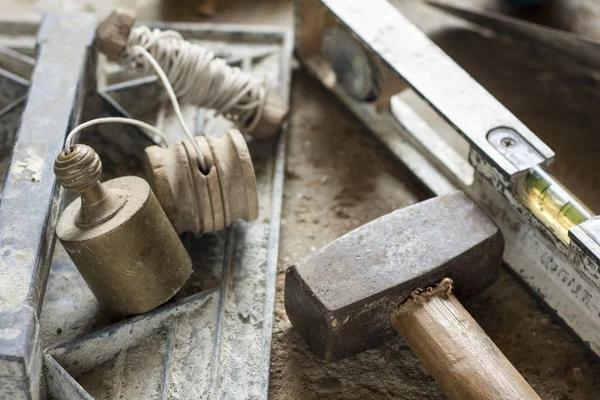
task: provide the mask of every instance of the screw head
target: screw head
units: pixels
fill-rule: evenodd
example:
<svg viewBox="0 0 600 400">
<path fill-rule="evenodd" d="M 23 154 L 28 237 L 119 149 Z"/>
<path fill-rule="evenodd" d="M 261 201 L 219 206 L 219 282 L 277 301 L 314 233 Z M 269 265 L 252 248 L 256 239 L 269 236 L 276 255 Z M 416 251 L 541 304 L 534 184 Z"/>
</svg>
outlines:
<svg viewBox="0 0 600 400">
<path fill-rule="evenodd" d="M 506 148 L 510 148 L 516 145 L 516 141 L 512 138 L 510 137 L 506 137 L 502 139 L 501 140 L 500 142 L 502 146 Z"/>
</svg>

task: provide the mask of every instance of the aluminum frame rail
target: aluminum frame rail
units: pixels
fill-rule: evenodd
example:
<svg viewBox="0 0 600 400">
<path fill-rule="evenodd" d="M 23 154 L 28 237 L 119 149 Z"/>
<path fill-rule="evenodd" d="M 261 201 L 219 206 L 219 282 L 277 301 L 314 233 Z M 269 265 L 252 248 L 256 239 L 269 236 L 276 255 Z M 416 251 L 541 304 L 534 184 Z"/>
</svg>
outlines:
<svg viewBox="0 0 600 400">
<path fill-rule="evenodd" d="M 42 23 L 37 36 L 37 61 L 32 73 L 26 104 L 23 111 L 9 165 L 0 196 L 0 304 L 0 399 L 37 399 L 41 397 L 42 344 L 39 338 L 39 317 L 55 241 L 54 231 L 62 198 L 53 171 L 54 159 L 61 149 L 69 129 L 78 121 L 91 67 L 90 62 L 96 23 L 95 16 L 90 14 L 47 14 Z M 24 59 L 13 58 L 17 64 Z"/>
</svg>

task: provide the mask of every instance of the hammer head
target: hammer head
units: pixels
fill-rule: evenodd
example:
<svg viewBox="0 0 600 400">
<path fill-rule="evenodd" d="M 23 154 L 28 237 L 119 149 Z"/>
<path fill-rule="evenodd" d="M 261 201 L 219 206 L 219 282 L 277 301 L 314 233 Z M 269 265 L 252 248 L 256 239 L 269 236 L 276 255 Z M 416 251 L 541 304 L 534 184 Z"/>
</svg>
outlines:
<svg viewBox="0 0 600 400">
<path fill-rule="evenodd" d="M 453 278 L 455 294 L 460 297 L 475 294 L 491 284 L 496 277 L 502 261 L 504 241 L 500 230 L 463 191 L 428 200 L 381 217 L 345 235 L 287 269 L 285 285 L 285 306 L 289 319 L 314 353 L 326 361 L 341 359 L 380 344 L 393 334 L 390 318 L 391 312 L 408 298 L 414 289 L 428 287 L 447 277 Z"/>
</svg>

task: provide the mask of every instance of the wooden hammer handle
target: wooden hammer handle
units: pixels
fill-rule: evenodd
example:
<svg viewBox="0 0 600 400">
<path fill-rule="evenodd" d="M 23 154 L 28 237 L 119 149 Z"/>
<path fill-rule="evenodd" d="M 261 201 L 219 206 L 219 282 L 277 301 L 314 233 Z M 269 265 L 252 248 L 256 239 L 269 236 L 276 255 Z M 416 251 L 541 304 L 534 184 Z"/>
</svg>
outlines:
<svg viewBox="0 0 600 400">
<path fill-rule="evenodd" d="M 404 304 L 392 316 L 392 324 L 404 339 L 449 398 L 462 400 L 539 399 L 536 393 L 449 290 L 445 293 L 440 291 L 432 292 L 423 296 L 418 294 Z"/>
</svg>

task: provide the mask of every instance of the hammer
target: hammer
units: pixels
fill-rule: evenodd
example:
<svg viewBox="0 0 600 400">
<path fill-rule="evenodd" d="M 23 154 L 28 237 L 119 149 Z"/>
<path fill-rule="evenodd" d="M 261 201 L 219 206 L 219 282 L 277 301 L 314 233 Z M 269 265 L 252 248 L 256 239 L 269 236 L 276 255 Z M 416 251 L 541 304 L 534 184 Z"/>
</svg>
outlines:
<svg viewBox="0 0 600 400">
<path fill-rule="evenodd" d="M 500 230 L 464 192 L 454 192 L 385 215 L 345 235 L 286 270 L 285 307 L 290 321 L 315 354 L 326 361 L 335 361 L 375 346 L 390 338 L 395 328 L 450 399 L 540 399 L 534 391 L 458 301 L 454 294 L 461 298 L 478 293 L 492 283 L 497 276 L 502 260 L 504 240 Z"/>
</svg>

